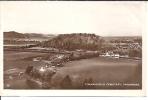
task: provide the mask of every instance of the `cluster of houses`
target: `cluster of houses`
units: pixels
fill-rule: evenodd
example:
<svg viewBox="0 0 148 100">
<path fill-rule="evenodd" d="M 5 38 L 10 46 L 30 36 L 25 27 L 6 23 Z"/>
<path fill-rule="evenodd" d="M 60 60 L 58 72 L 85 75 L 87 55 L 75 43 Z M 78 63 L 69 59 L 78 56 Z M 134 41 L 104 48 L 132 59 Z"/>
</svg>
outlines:
<svg viewBox="0 0 148 100">
<path fill-rule="evenodd" d="M 119 54 L 115 54 L 112 52 L 108 52 L 100 54 L 100 56 L 105 57 L 110 57 L 119 58 L 120 55 Z"/>
<path fill-rule="evenodd" d="M 62 67 L 64 63 L 69 61 L 69 55 L 60 54 L 56 54 L 54 55 L 47 55 L 47 57 L 37 57 L 33 58 L 33 61 L 38 62 L 42 62 L 46 63 L 49 67 Z"/>
<path fill-rule="evenodd" d="M 113 53 L 112 51 L 108 51 L 108 52 L 100 54 L 99 56 L 103 57 L 107 57 L 118 58 L 128 58 L 130 56 L 126 55 L 121 55 L 118 53 Z"/>
</svg>

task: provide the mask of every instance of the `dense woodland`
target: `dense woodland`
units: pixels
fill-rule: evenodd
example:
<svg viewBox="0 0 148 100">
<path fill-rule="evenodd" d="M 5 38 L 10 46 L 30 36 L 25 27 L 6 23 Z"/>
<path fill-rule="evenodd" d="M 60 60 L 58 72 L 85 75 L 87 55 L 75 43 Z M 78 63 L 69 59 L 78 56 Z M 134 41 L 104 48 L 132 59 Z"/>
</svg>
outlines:
<svg viewBox="0 0 148 100">
<path fill-rule="evenodd" d="M 103 39 L 101 37 L 94 34 L 81 33 L 77 34 L 79 33 L 74 33 L 72 34 L 62 34 L 48 41 L 43 42 L 41 45 L 41 46 L 46 47 L 52 47 L 60 49 L 73 50 L 79 49 L 88 50 L 99 50 L 101 48 L 103 41 Z"/>
</svg>

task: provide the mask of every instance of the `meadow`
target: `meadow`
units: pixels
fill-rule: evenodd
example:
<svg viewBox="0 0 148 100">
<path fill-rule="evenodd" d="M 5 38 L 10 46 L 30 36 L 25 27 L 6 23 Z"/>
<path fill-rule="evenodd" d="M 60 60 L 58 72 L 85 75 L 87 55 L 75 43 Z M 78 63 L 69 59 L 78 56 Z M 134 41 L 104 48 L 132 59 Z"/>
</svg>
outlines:
<svg viewBox="0 0 148 100">
<path fill-rule="evenodd" d="M 96 57 L 94 58 L 77 60 L 68 62 L 63 66 L 65 67 L 61 67 L 53 77 L 51 82 L 53 86 L 51 89 L 62 89 L 60 86 L 61 82 L 66 75 L 70 75 L 69 76 L 72 82 L 72 86 L 71 89 L 84 89 L 84 87 L 82 87 L 82 85 L 86 79 L 90 79 L 91 78 L 93 83 L 137 83 L 140 85 L 138 86 L 122 86 L 124 85 L 118 86 L 96 86 L 92 88 L 95 89 L 139 89 L 141 88 L 142 74 L 141 69 L 142 71 L 142 61 L 140 60 L 124 59 L 104 58 L 100 57 Z M 19 81 L 19 79 L 17 78 L 12 78 L 10 77 L 12 73 L 8 73 L 9 71 L 13 69 L 18 70 L 14 73 L 16 73 L 20 71 L 25 71 L 26 67 L 29 65 L 37 66 L 38 64 L 42 65 L 41 63 L 37 62 L 33 62 L 31 59 L 34 57 L 43 56 L 47 55 L 47 53 L 27 52 L 6 51 L 4 51 L 4 52 L 4 76 L 5 86 L 3 87 L 7 88 L 5 85 L 10 84 L 12 89 L 29 89 L 28 85 L 24 82 L 26 78 L 23 78 Z M 34 88 L 39 89 L 39 86 Z M 20 85 L 15 85 L 15 84 L 19 84 Z M 21 81 L 22 85 L 20 82 Z"/>
<path fill-rule="evenodd" d="M 135 89 L 141 88 L 141 76 L 142 78 L 141 67 L 142 69 L 141 61 L 137 60 L 121 59 L 103 58 L 101 58 L 97 57 L 97 58 L 88 59 L 84 59 L 77 61 L 68 62 L 62 69 L 57 72 L 57 74 L 53 76 L 53 84 L 57 84 L 67 75 L 69 75 L 71 79 L 73 84 L 72 84 L 74 88 L 80 88 L 86 79 L 90 79 L 91 78 L 93 82 L 92 83 L 102 84 L 103 83 L 114 83 L 112 84 L 121 83 L 123 84 L 128 83 L 139 83 L 139 86 L 122 86 L 124 85 L 118 86 L 103 86 L 101 85 L 93 87 L 95 89 L 106 89 L 128 89 L 128 88 L 132 89 L 136 88 Z M 59 85 L 60 87 L 60 84 Z"/>
</svg>

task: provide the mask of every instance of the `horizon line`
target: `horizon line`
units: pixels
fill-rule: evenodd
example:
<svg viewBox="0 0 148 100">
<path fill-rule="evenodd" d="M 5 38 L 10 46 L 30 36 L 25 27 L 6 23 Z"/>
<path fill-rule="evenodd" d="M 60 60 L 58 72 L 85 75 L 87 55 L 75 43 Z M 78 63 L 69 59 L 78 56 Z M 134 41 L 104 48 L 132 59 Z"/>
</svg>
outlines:
<svg viewBox="0 0 148 100">
<path fill-rule="evenodd" d="M 82 33 L 83 34 L 87 33 L 85 34 L 94 34 L 98 36 L 105 37 L 130 37 L 135 36 L 142 37 L 142 35 L 98 35 L 97 33 L 89 32 L 72 32 L 66 33 L 68 32 L 62 33 L 64 32 L 58 33 L 47 33 L 47 31 L 46 34 L 44 34 L 45 32 L 41 33 L 42 32 L 38 33 L 40 32 L 25 32 L 11 31 L 3 31 L 3 33 L 6 32 L 14 32 L 24 34 L 33 34 L 31 33 L 35 34 L 49 35 L 54 35 L 67 34 L 76 34 L 74 33 L 78 34 Z"/>
</svg>

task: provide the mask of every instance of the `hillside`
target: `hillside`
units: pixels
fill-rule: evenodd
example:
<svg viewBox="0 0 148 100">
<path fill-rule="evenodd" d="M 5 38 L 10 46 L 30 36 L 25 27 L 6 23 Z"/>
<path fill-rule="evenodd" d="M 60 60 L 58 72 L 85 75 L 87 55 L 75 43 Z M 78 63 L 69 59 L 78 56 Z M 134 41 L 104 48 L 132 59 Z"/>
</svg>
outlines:
<svg viewBox="0 0 148 100">
<path fill-rule="evenodd" d="M 55 36 L 48 34 L 50 35 L 46 34 L 36 33 L 25 33 L 24 35 L 29 38 L 48 38 L 53 37 Z"/>
<path fill-rule="evenodd" d="M 15 38 L 20 39 L 28 39 L 26 38 L 30 39 L 37 38 L 41 38 L 45 39 L 46 38 L 51 38 L 55 36 L 53 34 L 49 34 L 35 33 L 21 33 L 13 31 L 8 31 L 10 32 L 4 32 L 4 39 L 17 39 Z"/>
<path fill-rule="evenodd" d="M 48 34 L 34 33 L 21 33 L 13 31 L 8 31 L 10 32 L 4 32 L 4 44 L 37 44 L 43 41 L 46 41 L 53 38 L 54 37 L 56 37 L 52 34 Z"/>
<path fill-rule="evenodd" d="M 80 33 L 74 33 L 70 34 L 63 34 L 59 35 L 56 37 L 48 41 L 43 42 L 41 45 L 41 46 L 46 47 L 52 47 L 60 49 L 73 50 L 79 49 L 90 50 L 98 50 L 100 48 L 103 41 L 101 37 L 94 34 Z"/>
<path fill-rule="evenodd" d="M 14 31 L 10 31 L 8 32 L 4 32 L 4 39 L 8 39 L 7 38 L 9 39 L 18 38 L 29 38 L 27 36 L 21 33 L 19 33 Z"/>
<path fill-rule="evenodd" d="M 128 40 L 130 41 L 137 40 L 137 39 L 142 41 L 142 36 L 109 36 L 107 37 L 107 36 L 102 38 L 105 40 L 111 42 L 112 41 L 119 40 L 123 41 Z"/>
</svg>

